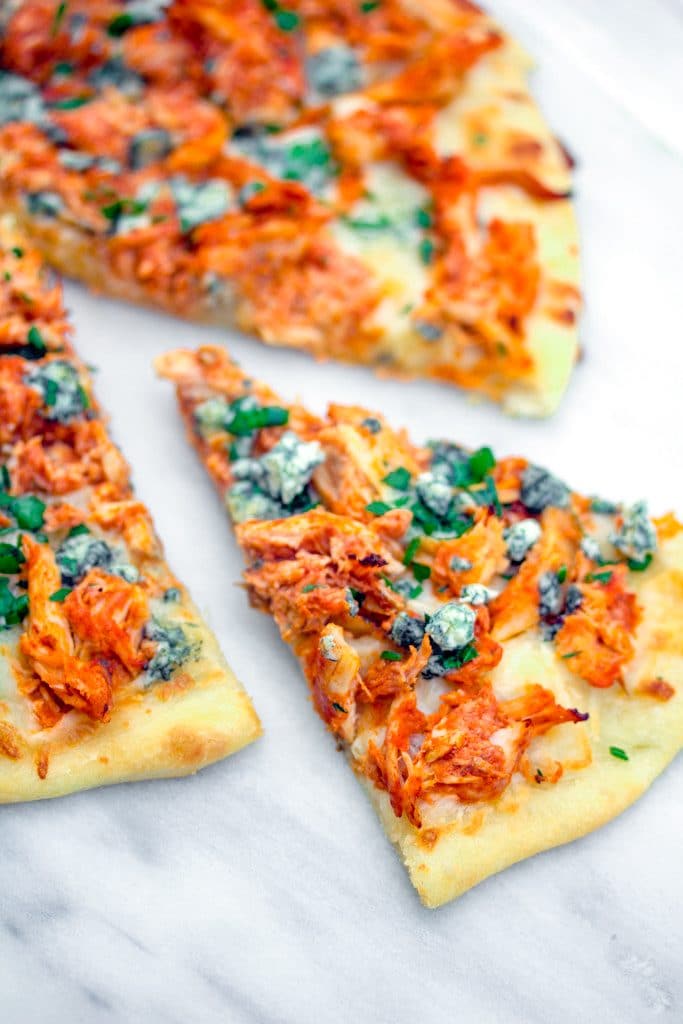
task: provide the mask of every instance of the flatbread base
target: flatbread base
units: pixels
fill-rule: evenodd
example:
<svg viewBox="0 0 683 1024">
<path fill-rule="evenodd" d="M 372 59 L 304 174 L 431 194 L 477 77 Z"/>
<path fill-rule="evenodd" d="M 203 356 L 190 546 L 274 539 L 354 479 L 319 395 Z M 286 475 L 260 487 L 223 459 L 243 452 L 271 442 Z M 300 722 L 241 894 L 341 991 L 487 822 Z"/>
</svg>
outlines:
<svg viewBox="0 0 683 1024">
<path fill-rule="evenodd" d="M 261 734 L 260 722 L 246 694 L 227 665 L 213 636 L 203 625 L 195 634 L 201 642 L 202 658 L 188 664 L 183 673 L 169 683 L 158 683 L 116 705 L 108 723 L 91 723 L 74 711 L 49 733 L 36 733 L 23 741 L 18 758 L 0 755 L 0 804 L 62 796 L 77 791 L 120 782 L 188 775 L 237 751 Z M 68 740 L 59 734 L 69 732 Z M 198 612 L 190 606 L 200 622 Z"/>
<path fill-rule="evenodd" d="M 359 776 L 391 842 L 395 844 L 424 905 L 433 909 L 453 899 L 491 875 L 527 857 L 578 838 L 609 822 L 637 800 L 683 747 L 683 533 L 662 545 L 658 559 L 661 568 L 648 570 L 635 585 L 645 613 L 637 636 L 637 649 L 625 690 L 614 686 L 608 691 L 598 691 L 576 678 L 572 686 L 579 708 L 591 712 L 588 723 L 560 726 L 558 730 L 585 730 L 592 750 L 592 762 L 585 767 L 566 772 L 557 783 L 530 783 L 518 774 L 500 799 L 487 804 L 465 805 L 460 821 L 433 829 L 416 830 L 406 819 L 394 816 L 387 794 Z M 538 678 L 534 678 L 534 658 L 515 648 L 515 640 L 507 642 L 502 668 L 507 657 L 527 666 L 529 682 L 541 682 L 551 690 L 567 672 L 556 657 L 535 659 Z M 676 690 L 668 702 L 629 693 L 642 683 L 659 677 L 669 682 Z M 628 762 L 610 754 L 610 745 L 628 752 Z M 554 664 L 556 680 L 547 676 Z"/>
</svg>

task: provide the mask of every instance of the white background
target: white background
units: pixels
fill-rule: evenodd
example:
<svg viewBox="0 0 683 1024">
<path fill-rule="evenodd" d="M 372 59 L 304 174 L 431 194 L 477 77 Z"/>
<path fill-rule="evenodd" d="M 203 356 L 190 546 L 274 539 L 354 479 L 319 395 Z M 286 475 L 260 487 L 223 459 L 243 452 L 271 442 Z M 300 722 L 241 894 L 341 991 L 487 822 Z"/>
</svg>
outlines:
<svg viewBox="0 0 683 1024">
<path fill-rule="evenodd" d="M 634 1022 L 683 1019 L 683 856 L 683 762 L 679 759 L 636 806 L 594 835 L 511 868 L 437 913 L 422 908 L 355 780 L 308 703 L 304 682 L 270 621 L 250 609 L 237 584 L 242 564 L 219 501 L 186 443 L 169 386 L 153 378 L 151 359 L 170 347 L 227 339 L 225 334 L 91 297 L 72 285 L 66 292 L 83 358 L 99 367 L 97 386 L 116 438 L 131 462 L 139 494 L 150 505 L 173 567 L 191 589 L 262 716 L 266 735 L 249 749 L 192 779 L 125 786 L 0 811 L 0 1020 L 14 1022 L 312 1022 L 473 1022 Z M 379 381 L 367 371 L 315 364 L 305 356 L 234 338 L 231 351 L 250 372 L 319 410 L 332 398 L 379 408 L 419 437 L 448 436 L 473 446 L 489 442 L 498 454 L 519 452 L 551 466 L 578 489 L 631 500 L 647 495 L 654 511 L 683 510 L 681 406 L 682 368 L 683 5 L 677 0 L 573 0 L 497 0 L 493 9 L 539 60 L 533 87 L 553 127 L 578 158 L 577 189 L 587 303 L 581 331 L 585 355 L 559 413 L 549 422 L 515 422 L 444 387 Z"/>
</svg>

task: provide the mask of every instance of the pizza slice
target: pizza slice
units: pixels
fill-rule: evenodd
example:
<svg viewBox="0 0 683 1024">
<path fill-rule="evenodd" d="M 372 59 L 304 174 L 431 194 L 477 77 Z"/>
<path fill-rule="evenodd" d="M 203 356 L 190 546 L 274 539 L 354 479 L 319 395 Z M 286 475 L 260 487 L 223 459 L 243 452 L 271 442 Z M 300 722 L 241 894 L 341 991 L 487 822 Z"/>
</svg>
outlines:
<svg viewBox="0 0 683 1024">
<path fill-rule="evenodd" d="M 60 288 L 49 282 L 36 251 L 30 250 L 7 216 L 0 221 L 0 802 L 37 799 L 120 781 L 188 774 L 239 749 L 260 734 L 258 719 L 186 591 L 167 567 L 147 509 L 132 493 L 126 462 L 110 439 L 85 368 L 72 349 Z"/>
<path fill-rule="evenodd" d="M 15 0 L 7 6 L 0 58 L 0 194 L 56 267 L 111 295 L 162 307 L 174 314 L 242 329 L 272 344 L 302 348 L 316 356 L 370 364 L 382 373 L 430 377 L 484 394 L 515 414 L 546 415 L 558 405 L 577 357 L 578 249 L 569 158 L 549 131 L 527 87 L 529 60 L 516 44 L 469 0 L 380 0 L 291 0 L 288 4 L 191 0 L 132 5 L 110 0 Z"/>
<path fill-rule="evenodd" d="M 486 446 L 472 453 L 447 440 L 418 446 L 376 414 L 355 406 L 331 405 L 323 418 L 283 402 L 265 385 L 249 379 L 218 346 L 170 353 L 160 359 L 157 370 L 174 382 L 189 434 L 228 508 L 248 565 L 244 577 L 253 606 L 271 614 L 301 662 L 315 709 L 347 754 L 424 902 L 433 907 L 453 898 L 489 875 L 527 856 L 583 835 L 620 813 L 642 793 L 683 745 L 683 528 L 670 514 L 652 521 L 643 502 L 627 506 L 581 496 L 545 469 L 516 457 L 496 458 Z"/>
</svg>

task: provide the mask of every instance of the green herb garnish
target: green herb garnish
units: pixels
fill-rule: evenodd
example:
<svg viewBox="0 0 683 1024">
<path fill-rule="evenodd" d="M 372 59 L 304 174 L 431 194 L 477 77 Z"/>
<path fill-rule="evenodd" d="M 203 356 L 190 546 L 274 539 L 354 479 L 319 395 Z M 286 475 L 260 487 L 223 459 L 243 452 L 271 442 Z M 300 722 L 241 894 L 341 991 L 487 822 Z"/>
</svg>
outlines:
<svg viewBox="0 0 683 1024">
<path fill-rule="evenodd" d="M 410 566 L 412 572 L 415 578 L 418 582 L 422 582 L 431 576 L 431 568 L 425 564 L 413 561 Z"/>
<path fill-rule="evenodd" d="M 81 95 L 78 96 L 68 97 L 64 99 L 55 101 L 51 105 L 52 109 L 61 110 L 69 110 L 76 109 L 90 102 L 92 98 L 91 96 Z"/>
<path fill-rule="evenodd" d="M 391 506 L 385 502 L 377 500 L 372 502 L 366 506 L 366 511 L 370 512 L 372 515 L 379 516 L 383 515 L 391 509 Z"/>
<path fill-rule="evenodd" d="M 612 577 L 612 570 L 603 571 L 587 574 L 584 578 L 586 582 L 593 582 L 608 583 Z"/>
<path fill-rule="evenodd" d="M 237 409 L 227 428 L 230 433 L 236 436 L 246 436 L 263 427 L 286 425 L 289 419 L 289 410 L 276 406 L 267 406 L 262 408 L 252 409 Z"/>
<path fill-rule="evenodd" d="M 332 707 L 339 712 L 342 713 L 347 714 L 346 709 L 342 705 L 337 702 L 333 701 L 332 703 Z"/>
<path fill-rule="evenodd" d="M 408 566 L 412 561 L 419 548 L 421 541 L 421 537 L 416 537 L 411 540 L 406 548 L 402 561 L 404 565 Z"/>
<path fill-rule="evenodd" d="M 453 654 L 443 659 L 442 663 L 447 670 L 451 671 L 462 667 L 477 657 L 478 653 L 474 643 L 469 643 L 461 648 Z"/>
<path fill-rule="evenodd" d="M 0 573 L 7 574 L 11 574 L 19 572 L 21 566 L 26 560 L 21 550 L 17 546 L 4 542 L 0 544 Z"/>
<path fill-rule="evenodd" d="M 111 36 L 117 38 L 121 36 L 135 24 L 135 19 L 131 14 L 125 13 L 121 13 L 113 18 L 109 23 L 107 29 L 107 33 Z"/>
<path fill-rule="evenodd" d="M 621 760 L 628 761 L 629 757 L 628 755 L 622 748 L 614 746 L 610 746 L 609 749 L 610 754 L 616 758 Z"/>
<path fill-rule="evenodd" d="M 402 655 L 397 652 L 389 650 L 382 651 L 380 656 L 383 660 L 388 661 L 397 662 L 402 660 Z"/>
<path fill-rule="evenodd" d="M 61 587 L 48 597 L 50 601 L 59 603 L 63 602 L 66 598 L 71 592 L 71 588 L 67 587 Z"/>
<path fill-rule="evenodd" d="M 300 17 L 295 12 L 283 9 L 279 9 L 275 11 L 274 17 L 277 25 L 282 31 L 289 32 L 295 30 L 300 24 Z"/>
<path fill-rule="evenodd" d="M 432 261 L 435 247 L 433 241 L 428 238 L 424 238 L 420 241 L 419 248 L 419 254 L 421 261 L 425 264 L 430 264 Z"/>
<path fill-rule="evenodd" d="M 627 562 L 628 568 L 632 571 L 638 572 L 646 570 L 651 563 L 653 557 L 651 553 L 648 553 L 643 560 L 628 559 Z"/>
<path fill-rule="evenodd" d="M 568 574 L 568 570 L 566 565 L 563 565 L 557 570 L 556 575 L 557 581 L 561 584 L 565 582 Z"/>
<path fill-rule="evenodd" d="M 383 481 L 395 489 L 403 491 L 407 490 L 409 486 L 411 476 L 408 470 L 404 467 L 398 467 L 383 478 Z"/>
<path fill-rule="evenodd" d="M 21 622 L 28 612 L 29 606 L 27 595 L 15 596 L 9 588 L 8 580 L 3 577 L 0 581 L 0 628 L 8 628 Z"/>
<path fill-rule="evenodd" d="M 47 348 L 46 344 L 39 329 L 33 324 L 29 329 L 27 336 L 28 345 L 32 348 L 36 356 L 41 356 L 46 352 Z"/>
<path fill-rule="evenodd" d="M 479 449 L 472 454 L 468 460 L 468 467 L 470 476 L 473 482 L 482 482 L 491 469 L 495 468 L 496 460 L 490 447 L 486 446 Z"/>
<path fill-rule="evenodd" d="M 54 36 L 58 34 L 67 8 L 67 2 L 60 2 L 56 9 L 51 28 L 51 35 Z"/>
<path fill-rule="evenodd" d="M 70 529 L 67 536 L 70 538 L 72 537 L 90 533 L 91 532 L 89 528 L 86 524 L 82 523 L 74 526 Z"/>
<path fill-rule="evenodd" d="M 117 199 L 101 208 L 101 213 L 109 220 L 114 221 L 124 215 L 129 215 L 136 216 L 146 211 L 148 205 L 145 201 L 127 198 L 117 198 Z"/>
</svg>

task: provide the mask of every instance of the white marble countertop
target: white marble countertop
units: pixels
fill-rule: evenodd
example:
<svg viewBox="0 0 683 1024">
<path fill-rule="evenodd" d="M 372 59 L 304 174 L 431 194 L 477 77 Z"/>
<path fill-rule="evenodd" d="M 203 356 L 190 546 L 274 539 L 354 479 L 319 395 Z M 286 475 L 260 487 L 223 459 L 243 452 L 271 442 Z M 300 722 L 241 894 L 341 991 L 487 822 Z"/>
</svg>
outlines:
<svg viewBox="0 0 683 1024">
<path fill-rule="evenodd" d="M 98 389 L 176 570 L 190 586 L 261 713 L 266 736 L 241 754 L 190 779 L 115 787 L 57 801 L 0 808 L 0 1018 L 5 1024 L 239 1022 L 400 1024 L 419 1021 L 640 1024 L 653 1018 L 683 1021 L 683 759 L 679 758 L 641 801 L 622 817 L 586 839 L 517 865 L 438 912 L 423 910 L 362 792 L 311 709 L 296 667 L 269 620 L 250 609 L 235 584 L 242 565 L 218 500 L 185 442 L 169 388 L 151 375 L 150 360 L 168 347 L 218 338 L 218 333 L 90 297 L 72 285 L 67 291 L 83 356 L 100 367 Z M 583 327 L 584 358 L 560 412 L 550 423 L 509 422 L 491 408 L 427 383 L 403 385 L 236 339 L 232 350 L 248 369 L 319 408 L 332 397 L 379 407 L 422 437 L 450 435 L 475 446 L 487 442 L 501 453 L 519 451 L 550 465 L 579 488 L 631 499 L 648 494 L 654 509 L 683 508 L 681 261 L 683 146 L 683 7 L 678 0 L 524 0 L 491 0 L 494 10 L 540 60 L 534 87 L 554 127 L 578 158 L 577 199 L 583 235 L 587 306 Z"/>
</svg>

